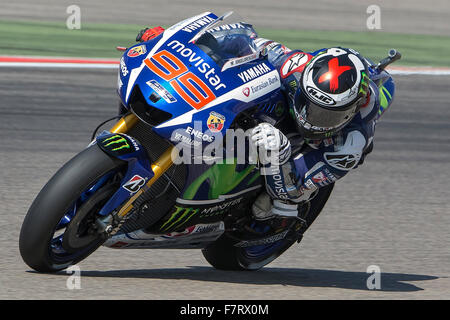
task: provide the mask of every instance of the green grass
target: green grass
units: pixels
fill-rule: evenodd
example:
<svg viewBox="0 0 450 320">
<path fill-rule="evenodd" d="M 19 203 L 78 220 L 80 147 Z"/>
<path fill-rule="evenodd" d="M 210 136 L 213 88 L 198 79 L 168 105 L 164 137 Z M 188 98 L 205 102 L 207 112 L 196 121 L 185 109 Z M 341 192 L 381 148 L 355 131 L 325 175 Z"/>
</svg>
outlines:
<svg viewBox="0 0 450 320">
<path fill-rule="evenodd" d="M 389 49 L 394 48 L 398 50 L 402 55 L 402 59 L 395 64 L 401 65 L 418 65 L 450 67 L 450 37 L 440 36 L 419 35 L 387 33 L 378 31 L 374 32 L 315 31 L 302 31 L 286 30 L 282 31 L 274 30 L 262 30 L 258 33 L 270 39 L 275 39 L 290 48 L 303 48 L 307 50 L 315 50 L 324 47 L 339 46 L 352 48 L 358 51 L 363 55 L 372 59 L 378 61 L 386 56 Z"/>
<path fill-rule="evenodd" d="M 81 30 L 68 30 L 64 22 L 11 21 L 3 20 L 0 23 L 0 55 L 25 55 L 118 58 L 122 53 L 115 51 L 115 46 L 129 46 L 135 43 L 134 39 L 138 31 L 146 26 L 131 24 L 101 24 L 83 23 Z M 299 49 L 310 51 L 326 47 L 336 46 L 349 47 L 356 49 L 362 54 L 376 61 L 386 56 L 388 49 L 396 48 L 404 55 L 397 65 L 414 65 L 441 66 L 450 67 L 450 37 L 440 36 L 397 34 L 379 31 L 371 32 L 321 31 L 257 29 L 260 36 L 280 42 L 292 49 Z"/>
</svg>

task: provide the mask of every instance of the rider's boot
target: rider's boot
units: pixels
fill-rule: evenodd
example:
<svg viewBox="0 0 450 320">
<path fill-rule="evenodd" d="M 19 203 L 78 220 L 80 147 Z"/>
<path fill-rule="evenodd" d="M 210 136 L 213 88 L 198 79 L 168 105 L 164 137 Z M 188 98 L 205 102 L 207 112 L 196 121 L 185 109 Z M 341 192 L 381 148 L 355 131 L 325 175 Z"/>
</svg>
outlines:
<svg viewBox="0 0 450 320">
<path fill-rule="evenodd" d="M 272 219 L 276 217 L 283 217 L 288 218 L 297 217 L 298 213 L 298 205 L 295 203 L 289 201 L 285 201 L 277 199 L 272 200 L 270 196 L 266 192 L 262 192 L 258 197 L 254 203 L 252 207 L 252 212 L 255 220 L 262 221 Z"/>
</svg>

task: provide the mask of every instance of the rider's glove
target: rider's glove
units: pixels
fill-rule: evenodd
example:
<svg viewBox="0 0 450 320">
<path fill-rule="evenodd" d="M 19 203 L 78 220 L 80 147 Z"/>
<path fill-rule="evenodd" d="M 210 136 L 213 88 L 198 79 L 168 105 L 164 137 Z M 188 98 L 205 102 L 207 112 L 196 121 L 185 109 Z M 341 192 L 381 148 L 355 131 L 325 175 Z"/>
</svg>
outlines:
<svg viewBox="0 0 450 320">
<path fill-rule="evenodd" d="M 261 123 L 252 130 L 250 140 L 254 147 L 257 148 L 260 162 L 264 165 L 269 163 L 272 165 L 281 165 L 287 162 L 291 155 L 291 146 L 289 141 L 283 133 L 272 125 L 268 123 Z"/>
<path fill-rule="evenodd" d="M 147 28 L 141 30 L 138 34 L 136 38 L 136 41 L 140 42 L 144 42 L 150 40 L 154 38 L 160 34 L 164 32 L 164 28 L 163 28 L 159 26 L 151 29 Z"/>
</svg>

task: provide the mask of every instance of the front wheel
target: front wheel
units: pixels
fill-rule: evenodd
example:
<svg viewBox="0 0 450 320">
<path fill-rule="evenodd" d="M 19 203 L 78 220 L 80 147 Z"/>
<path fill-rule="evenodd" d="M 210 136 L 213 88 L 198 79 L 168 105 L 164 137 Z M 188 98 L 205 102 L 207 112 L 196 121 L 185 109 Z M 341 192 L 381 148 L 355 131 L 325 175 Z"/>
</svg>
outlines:
<svg viewBox="0 0 450 320">
<path fill-rule="evenodd" d="M 66 268 L 84 259 L 98 248 L 105 241 L 100 234 L 95 232 L 95 219 L 97 213 L 118 188 L 118 177 L 125 164 L 123 161 L 111 158 L 94 144 L 77 155 L 64 165 L 51 179 L 40 192 L 32 204 L 23 222 L 20 234 L 19 243 L 20 254 L 27 265 L 39 272 L 55 272 Z"/>
</svg>

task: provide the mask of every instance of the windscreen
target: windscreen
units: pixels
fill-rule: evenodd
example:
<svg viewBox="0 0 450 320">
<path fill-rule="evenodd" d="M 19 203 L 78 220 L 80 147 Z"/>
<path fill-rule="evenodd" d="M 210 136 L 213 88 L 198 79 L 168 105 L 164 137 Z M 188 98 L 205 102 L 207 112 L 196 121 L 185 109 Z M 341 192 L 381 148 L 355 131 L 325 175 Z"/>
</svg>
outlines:
<svg viewBox="0 0 450 320">
<path fill-rule="evenodd" d="M 257 36 L 256 32 L 250 24 L 243 22 L 243 19 L 238 15 L 233 14 L 229 12 L 204 27 L 191 41 L 211 57 L 215 62 L 221 66 L 228 65 L 230 61 L 234 61 L 238 58 L 247 57 L 247 61 L 255 59 L 259 56 L 254 40 Z"/>
</svg>

